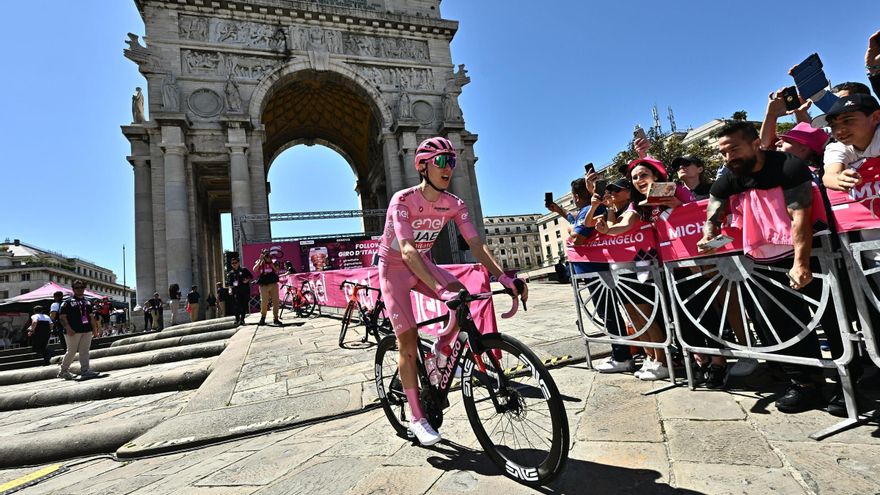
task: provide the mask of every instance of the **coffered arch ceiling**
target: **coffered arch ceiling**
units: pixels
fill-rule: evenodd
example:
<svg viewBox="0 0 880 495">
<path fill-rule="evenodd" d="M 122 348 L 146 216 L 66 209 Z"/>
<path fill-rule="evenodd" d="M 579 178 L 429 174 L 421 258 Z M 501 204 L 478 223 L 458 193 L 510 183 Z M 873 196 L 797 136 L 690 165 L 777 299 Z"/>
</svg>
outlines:
<svg viewBox="0 0 880 495">
<path fill-rule="evenodd" d="M 276 83 L 274 90 L 268 96 L 261 118 L 265 130 L 264 156 L 269 159 L 266 172 L 274 158 L 292 143 L 329 144 L 338 150 L 347 159 L 358 176 L 365 176 L 368 172 L 370 153 L 370 141 L 376 139 L 379 126 L 379 115 L 369 97 L 354 83 L 336 73 L 321 73 L 313 71 L 303 71 Z"/>
</svg>

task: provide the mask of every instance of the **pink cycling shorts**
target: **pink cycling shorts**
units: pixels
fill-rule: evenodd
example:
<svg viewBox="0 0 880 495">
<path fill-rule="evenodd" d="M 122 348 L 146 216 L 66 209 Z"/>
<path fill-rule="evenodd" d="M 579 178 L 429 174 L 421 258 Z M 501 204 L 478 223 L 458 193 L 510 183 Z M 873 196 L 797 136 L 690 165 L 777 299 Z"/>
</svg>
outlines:
<svg viewBox="0 0 880 495">
<path fill-rule="evenodd" d="M 396 335 L 399 335 L 406 331 L 416 328 L 416 323 L 409 291 L 414 290 L 429 297 L 436 298 L 436 292 L 419 279 L 403 261 L 389 261 L 380 258 L 378 269 L 380 286 L 383 300 L 386 306 L 386 315 L 391 318 L 392 326 Z M 459 282 L 457 278 L 445 270 L 423 258 L 428 269 L 437 281 L 445 287 L 449 287 L 453 283 Z"/>
</svg>

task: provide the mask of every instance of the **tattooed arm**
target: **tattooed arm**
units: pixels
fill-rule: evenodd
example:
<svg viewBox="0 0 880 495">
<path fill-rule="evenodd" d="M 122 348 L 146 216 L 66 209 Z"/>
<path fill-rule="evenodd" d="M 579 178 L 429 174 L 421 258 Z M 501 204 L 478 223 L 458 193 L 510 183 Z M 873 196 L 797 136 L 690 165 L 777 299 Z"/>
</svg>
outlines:
<svg viewBox="0 0 880 495">
<path fill-rule="evenodd" d="M 784 197 L 789 214 L 792 219 L 792 242 L 795 251 L 793 266 L 789 273 L 791 287 L 795 289 L 801 289 L 811 282 L 813 277 L 810 268 L 810 262 L 813 230 L 811 222 L 812 200 L 812 184 L 808 181 L 788 189 L 783 190 Z"/>
<path fill-rule="evenodd" d="M 728 199 L 721 199 L 710 194 L 707 209 L 707 219 L 703 228 L 703 238 L 697 243 L 698 249 L 701 253 L 709 253 L 715 250 L 703 247 L 706 243 L 719 235 L 721 226 L 726 218 L 728 213 Z"/>
</svg>

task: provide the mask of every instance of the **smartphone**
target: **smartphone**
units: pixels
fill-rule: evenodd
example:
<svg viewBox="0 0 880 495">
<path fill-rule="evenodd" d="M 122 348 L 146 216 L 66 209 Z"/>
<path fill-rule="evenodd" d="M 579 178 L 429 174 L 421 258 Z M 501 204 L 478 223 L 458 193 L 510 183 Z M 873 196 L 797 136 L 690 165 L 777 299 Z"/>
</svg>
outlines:
<svg viewBox="0 0 880 495">
<path fill-rule="evenodd" d="M 642 128 L 637 124 L 633 132 L 634 140 L 641 139 L 647 139 L 644 129 Z"/>
<path fill-rule="evenodd" d="M 718 236 L 710 240 L 703 245 L 704 248 L 709 249 L 718 249 L 732 242 L 733 242 L 733 238 L 725 235 L 718 235 Z"/>
<path fill-rule="evenodd" d="M 585 172 L 585 174 L 589 174 L 595 171 L 592 161 L 584 166 Z"/>
<path fill-rule="evenodd" d="M 608 184 L 608 180 L 598 180 L 595 185 L 594 193 L 601 198 L 605 195 L 606 189 Z"/>
<path fill-rule="evenodd" d="M 545 192 L 545 197 L 544 204 L 545 202 L 545 207 L 550 207 L 550 206 L 553 202 L 553 193 L 551 192 Z"/>
<path fill-rule="evenodd" d="M 822 90 L 829 86 L 829 82 L 824 72 L 822 63 L 817 53 L 813 53 L 806 59 L 791 70 L 791 75 L 794 79 L 798 92 L 808 98 L 818 93 Z"/>
<path fill-rule="evenodd" d="M 801 107 L 800 98 L 796 86 L 790 86 L 783 89 L 780 95 L 783 99 L 785 104 L 785 108 L 789 111 L 796 110 Z"/>
</svg>

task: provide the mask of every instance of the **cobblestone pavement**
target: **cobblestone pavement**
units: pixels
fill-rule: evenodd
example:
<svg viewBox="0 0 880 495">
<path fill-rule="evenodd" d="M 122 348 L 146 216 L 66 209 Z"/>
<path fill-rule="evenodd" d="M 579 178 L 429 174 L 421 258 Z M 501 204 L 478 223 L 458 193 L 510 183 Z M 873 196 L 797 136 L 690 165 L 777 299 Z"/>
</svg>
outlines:
<svg viewBox="0 0 880 495">
<path fill-rule="evenodd" d="M 564 397 L 571 431 L 570 460 L 560 478 L 541 491 L 548 493 L 696 493 L 717 494 L 814 493 L 868 494 L 880 492 L 880 432 L 876 425 L 860 427 L 815 443 L 806 435 L 837 421 L 822 411 L 785 416 L 773 408 L 774 395 L 784 388 L 762 368 L 750 378 L 750 389 L 725 392 L 679 388 L 648 396 L 641 394 L 655 386 L 628 375 L 600 375 L 577 363 L 551 371 Z M 26 494 L 165 494 L 430 493 L 531 493 L 535 491 L 504 477 L 482 451 L 470 428 L 458 392 L 453 392 L 442 430 L 445 441 L 432 448 L 417 447 L 395 435 L 380 409 L 346 417 L 172 454 L 123 462 L 104 457 L 73 465 L 65 472 L 20 492 Z M 534 284 L 532 310 L 502 324 L 502 330 L 549 349 L 575 334 L 569 287 Z M 272 354 L 287 339 L 315 336 L 330 354 L 338 336 L 338 320 L 320 319 L 299 328 L 259 329 L 252 343 L 263 348 L 252 357 Z M 233 397 L 279 382 L 289 394 L 293 360 L 283 367 L 279 353 L 242 372 Z M 319 374 L 321 380 L 347 380 L 342 376 L 320 375 L 333 364 L 306 356 L 302 366 Z M 0 485 L 45 467 L 0 471 Z M 245 381 L 257 382 L 263 375 L 264 384 L 240 385 Z M 373 355 L 369 350 L 360 350 L 368 362 Z M 357 351 L 337 350 L 355 357 Z"/>
</svg>

